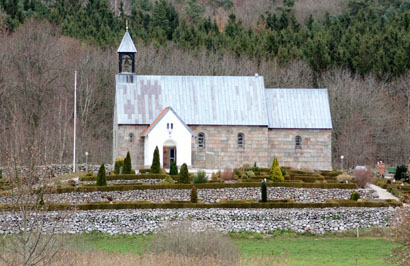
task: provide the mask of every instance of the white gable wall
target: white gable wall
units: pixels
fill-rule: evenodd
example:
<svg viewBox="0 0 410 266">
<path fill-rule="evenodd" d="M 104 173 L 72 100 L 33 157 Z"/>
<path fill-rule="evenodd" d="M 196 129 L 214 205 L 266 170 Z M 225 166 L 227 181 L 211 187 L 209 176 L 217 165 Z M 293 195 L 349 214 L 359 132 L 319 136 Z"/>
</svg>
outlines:
<svg viewBox="0 0 410 266">
<path fill-rule="evenodd" d="M 161 167 L 163 164 L 163 149 L 164 145 L 173 146 L 172 143 L 175 143 L 177 154 L 176 162 L 179 167 L 184 163 L 191 167 L 192 161 L 191 157 L 192 152 L 192 148 L 191 143 L 192 136 L 188 129 L 185 126 L 172 111 L 168 111 L 154 126 L 149 133 L 145 136 L 144 147 L 144 165 L 147 167 L 151 166 L 153 158 L 153 154 L 156 146 L 158 146 L 160 157 Z M 173 129 L 167 130 L 167 123 L 173 124 Z M 169 133 L 171 130 L 171 134 Z"/>
</svg>

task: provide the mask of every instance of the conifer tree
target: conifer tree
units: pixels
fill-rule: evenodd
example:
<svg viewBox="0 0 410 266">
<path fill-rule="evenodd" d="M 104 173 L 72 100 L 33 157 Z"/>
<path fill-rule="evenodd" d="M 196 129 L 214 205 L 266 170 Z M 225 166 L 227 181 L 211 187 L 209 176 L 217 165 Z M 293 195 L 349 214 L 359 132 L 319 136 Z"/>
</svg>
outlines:
<svg viewBox="0 0 410 266">
<path fill-rule="evenodd" d="M 157 146 L 156 147 L 154 151 L 153 158 L 153 159 L 150 171 L 150 173 L 155 174 L 159 174 L 161 171 L 160 158 L 159 154 L 159 150 Z"/>
<path fill-rule="evenodd" d="M 275 157 L 272 163 L 271 170 L 270 168 L 269 179 L 270 179 L 275 182 L 283 182 L 284 180 L 284 176 L 283 178 L 282 172 L 280 168 L 280 166 L 277 158 Z"/>
<path fill-rule="evenodd" d="M 262 181 L 261 186 L 261 201 L 263 202 L 267 202 L 267 186 L 265 181 L 266 180 Z"/>
<path fill-rule="evenodd" d="M 172 161 L 170 166 L 170 170 L 169 174 L 172 175 L 178 175 L 178 169 L 176 164 L 175 161 Z"/>
<path fill-rule="evenodd" d="M 190 183 L 188 169 L 187 165 L 184 163 L 181 167 L 179 175 L 178 183 L 187 184 L 189 184 Z"/>
<path fill-rule="evenodd" d="M 104 164 L 102 164 L 99 169 L 97 176 L 97 186 L 107 186 L 106 172 Z"/>
<path fill-rule="evenodd" d="M 128 150 L 127 155 L 124 161 L 123 169 L 122 174 L 131 174 L 132 168 L 131 159 L 129 151 Z"/>
<path fill-rule="evenodd" d="M 197 203 L 198 197 L 197 190 L 195 186 L 193 186 L 191 190 L 190 199 L 191 197 L 191 203 Z"/>
</svg>

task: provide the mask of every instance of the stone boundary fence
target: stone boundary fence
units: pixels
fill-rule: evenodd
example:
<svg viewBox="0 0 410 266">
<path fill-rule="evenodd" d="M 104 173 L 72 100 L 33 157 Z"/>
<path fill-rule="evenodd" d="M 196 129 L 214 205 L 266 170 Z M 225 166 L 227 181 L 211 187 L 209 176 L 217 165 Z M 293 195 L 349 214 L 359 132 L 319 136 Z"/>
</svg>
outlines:
<svg viewBox="0 0 410 266">
<path fill-rule="evenodd" d="M 105 192 L 98 191 L 94 192 L 53 193 L 44 195 L 44 201 L 49 202 L 79 204 L 90 202 L 96 202 L 107 201 L 106 197 L 111 196 L 114 201 L 119 201 L 123 202 L 130 201 L 151 201 L 155 203 L 163 203 L 169 201 L 189 201 L 191 189 L 163 189 L 153 190 L 147 189 L 143 190 L 117 191 Z M 268 199 L 292 199 L 298 202 L 308 203 L 319 202 L 324 202 L 329 199 L 349 199 L 352 192 L 358 192 L 362 199 L 370 200 L 379 198 L 377 194 L 374 190 L 366 189 L 329 189 L 307 188 L 270 187 L 268 187 Z M 245 188 L 204 189 L 198 189 L 198 199 L 206 203 L 217 203 L 223 200 L 256 200 L 260 199 L 260 188 L 249 187 Z M 15 196 L 4 196 L 0 198 L 0 204 L 12 204 L 15 200 Z"/>
<path fill-rule="evenodd" d="M 121 210 L 98 210 L 67 212 L 45 212 L 35 216 L 35 219 L 44 219 L 43 231 L 48 232 L 76 234 L 87 233 L 95 231 L 111 234 L 147 234 L 153 232 L 157 232 L 181 225 L 188 231 L 198 231 L 213 230 L 225 233 L 247 231 L 262 233 L 268 233 L 275 230 L 289 230 L 299 232 L 308 232 L 319 234 L 331 231 L 342 231 L 361 228 L 390 226 L 394 219 L 395 209 L 391 207 L 383 208 L 343 208 L 305 209 L 171 209 Z M 0 216 L 0 234 L 16 233 L 22 222 L 16 213 L 2 212 Z"/>
<path fill-rule="evenodd" d="M 35 166 L 34 171 L 38 176 L 48 176 L 57 177 L 66 174 L 72 173 L 73 165 L 63 164 L 51 164 L 49 165 Z M 94 175 L 96 175 L 101 165 L 92 165 L 88 164 L 88 170 L 94 172 Z M 2 174 L 4 178 L 10 175 L 8 172 L 8 168 L 4 166 L 0 167 L 2 170 Z M 77 171 L 86 171 L 86 164 L 76 164 Z M 23 174 L 27 171 L 27 167 L 17 167 L 19 174 Z M 106 171 L 109 172 L 113 170 L 113 166 L 110 164 L 105 164 Z"/>
</svg>

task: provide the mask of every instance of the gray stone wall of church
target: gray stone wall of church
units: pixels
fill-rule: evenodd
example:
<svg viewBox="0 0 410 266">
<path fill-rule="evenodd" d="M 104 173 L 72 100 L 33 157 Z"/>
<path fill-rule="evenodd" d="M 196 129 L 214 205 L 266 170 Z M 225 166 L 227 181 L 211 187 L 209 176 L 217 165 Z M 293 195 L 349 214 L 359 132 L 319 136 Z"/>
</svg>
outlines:
<svg viewBox="0 0 410 266">
<path fill-rule="evenodd" d="M 269 148 L 270 162 L 276 155 L 282 167 L 283 166 L 288 166 L 298 168 L 308 168 L 326 170 L 332 170 L 331 153 L 331 130 L 290 129 L 286 130 L 280 129 L 269 129 Z M 301 148 L 296 148 L 295 141 L 296 136 L 300 136 L 302 139 Z"/>
<path fill-rule="evenodd" d="M 130 152 L 133 169 L 137 169 L 144 168 L 144 139 L 139 136 L 147 129 L 148 125 L 119 125 L 117 131 L 118 129 L 117 135 L 118 133 L 117 140 L 117 156 L 125 158 L 129 150 Z M 134 134 L 132 142 L 130 140 L 130 133 Z"/>
<path fill-rule="evenodd" d="M 279 161 L 282 166 L 288 166 L 297 168 L 332 169 L 331 156 L 331 130 L 309 130 L 291 129 L 287 130 L 277 129 L 267 129 L 266 127 L 246 126 L 191 126 L 190 127 L 195 136 L 192 141 L 192 165 L 194 168 L 213 169 L 223 169 L 227 167 L 233 168 L 248 163 L 252 165 L 256 161 L 259 167 L 269 167 L 274 157 L 278 157 Z M 141 133 L 147 128 L 147 125 L 136 126 L 134 125 L 119 125 L 117 131 L 117 152 L 118 156 L 125 157 L 128 150 L 131 154 L 133 170 L 148 167 L 144 165 L 144 138 L 140 137 Z M 197 135 L 202 131 L 205 135 L 205 148 L 198 147 L 198 140 Z M 244 148 L 238 147 L 238 133 L 244 133 Z M 302 140 L 301 149 L 296 149 L 295 144 L 295 136 L 301 136 Z M 130 132 L 134 135 L 133 142 L 130 142 Z"/>
<path fill-rule="evenodd" d="M 223 169 L 227 167 L 233 168 L 240 166 L 244 163 L 249 163 L 253 165 L 253 162 L 257 162 L 259 167 L 267 167 L 268 158 L 269 158 L 267 149 L 268 143 L 268 131 L 266 127 L 248 126 L 191 126 L 190 127 L 195 136 L 192 142 L 192 164 L 194 168 Z M 198 145 L 198 140 L 197 135 L 202 131 L 205 135 L 205 147 L 201 149 Z M 238 133 L 244 133 L 244 148 L 238 147 Z"/>
</svg>

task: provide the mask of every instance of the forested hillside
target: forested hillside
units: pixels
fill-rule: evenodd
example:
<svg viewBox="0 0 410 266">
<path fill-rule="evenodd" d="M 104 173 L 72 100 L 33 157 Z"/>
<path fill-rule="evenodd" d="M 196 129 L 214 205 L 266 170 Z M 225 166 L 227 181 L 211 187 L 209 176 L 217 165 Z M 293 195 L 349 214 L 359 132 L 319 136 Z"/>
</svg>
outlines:
<svg viewBox="0 0 410 266">
<path fill-rule="evenodd" d="M 126 1 L 88 0 L 84 1 L 66 0 L 45 1 L 37 0 L 0 0 L 0 26 L 2 30 L 0 53 L 0 146 L 19 153 L 22 147 L 37 147 L 41 152 L 40 160 L 51 162 L 68 162 L 72 151 L 73 71 L 79 70 L 79 142 L 80 156 L 86 151 L 90 152 L 94 161 L 111 161 L 112 114 L 114 95 L 114 78 L 117 68 L 116 49 L 124 32 L 125 20 L 129 21 L 131 34 L 139 51 L 137 55 L 137 74 L 222 75 L 252 75 L 256 72 L 264 76 L 266 87 L 328 87 L 330 95 L 334 130 L 333 141 L 335 164 L 342 153 L 348 165 L 371 163 L 378 159 L 393 163 L 403 163 L 410 154 L 410 0 L 355 0 L 335 1 L 313 0 L 286 0 L 282 1 L 268 0 L 178 0 L 166 1 L 134 0 Z"/>
</svg>

